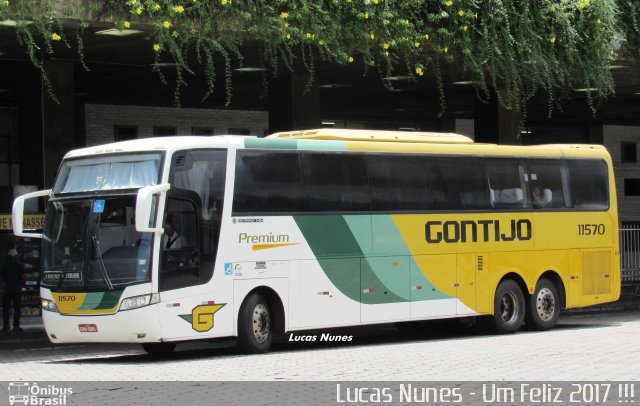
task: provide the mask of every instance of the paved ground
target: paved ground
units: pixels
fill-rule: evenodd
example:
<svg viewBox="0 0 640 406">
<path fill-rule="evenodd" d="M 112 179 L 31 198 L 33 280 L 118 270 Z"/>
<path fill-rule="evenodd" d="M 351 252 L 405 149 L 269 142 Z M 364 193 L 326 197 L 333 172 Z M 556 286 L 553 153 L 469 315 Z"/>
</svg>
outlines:
<svg viewBox="0 0 640 406">
<path fill-rule="evenodd" d="M 136 345 L 53 345 L 45 341 L 37 325 L 19 334 L 7 333 L 0 340 L 0 381 L 37 380 L 94 381 L 162 381 L 191 380 L 197 381 L 296 380 L 308 381 L 321 380 L 358 381 L 375 380 L 419 381 L 510 380 L 637 380 L 640 374 L 640 310 L 567 313 L 562 316 L 556 329 L 546 332 L 521 332 L 515 335 L 495 336 L 474 330 L 448 331 L 434 324 L 429 333 L 416 336 L 401 333 L 392 325 L 338 331 L 355 336 L 351 343 L 276 343 L 269 354 L 247 356 L 238 354 L 233 341 L 179 345 L 177 352 L 166 358 L 155 358 L 147 355 Z"/>
</svg>

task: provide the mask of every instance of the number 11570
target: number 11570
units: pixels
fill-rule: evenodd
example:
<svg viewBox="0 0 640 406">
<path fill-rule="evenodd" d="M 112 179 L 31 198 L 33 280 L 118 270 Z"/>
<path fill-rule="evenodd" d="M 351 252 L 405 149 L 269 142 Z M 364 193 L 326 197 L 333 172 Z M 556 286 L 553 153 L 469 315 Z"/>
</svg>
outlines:
<svg viewBox="0 0 640 406">
<path fill-rule="evenodd" d="M 578 224 L 578 235 L 582 235 L 586 236 L 593 235 L 604 235 L 606 229 L 604 224 Z"/>
</svg>

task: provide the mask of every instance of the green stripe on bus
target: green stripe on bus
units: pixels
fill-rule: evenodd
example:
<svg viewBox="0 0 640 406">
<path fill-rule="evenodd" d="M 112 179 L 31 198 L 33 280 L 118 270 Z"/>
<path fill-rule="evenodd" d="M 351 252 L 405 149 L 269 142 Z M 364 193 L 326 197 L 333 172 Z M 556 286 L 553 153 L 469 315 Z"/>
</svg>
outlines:
<svg viewBox="0 0 640 406">
<path fill-rule="evenodd" d="M 276 139 L 254 138 L 245 138 L 244 140 L 245 148 L 258 149 L 275 149 L 292 150 L 296 150 L 298 145 L 298 140 L 282 139 Z"/>
<path fill-rule="evenodd" d="M 297 149 L 302 150 L 306 150 L 315 151 L 313 150 L 322 151 L 347 151 L 347 146 L 346 142 L 342 141 L 329 141 L 307 140 L 299 140 Z"/>
<path fill-rule="evenodd" d="M 113 290 L 115 291 L 103 292 L 93 292 L 87 293 L 84 300 L 82 304 L 77 310 L 88 310 L 111 309 L 117 305 L 124 290 Z"/>
<path fill-rule="evenodd" d="M 77 310 L 93 310 L 97 308 L 101 302 L 105 293 L 106 292 L 91 292 L 86 294 L 84 300 L 82 304 Z"/>
<path fill-rule="evenodd" d="M 386 253 L 391 253 L 400 257 L 409 259 L 409 265 L 410 280 L 407 289 L 411 286 L 421 285 L 422 289 L 410 291 L 410 297 L 413 301 L 451 298 L 452 297 L 439 290 L 426 278 L 413 258 L 399 230 L 390 215 L 378 215 L 373 217 L 372 222 L 376 238 L 374 242 L 374 252 L 377 248 L 381 249 L 383 245 Z"/>
<path fill-rule="evenodd" d="M 370 304 L 400 302 L 409 299 L 397 295 L 380 279 L 374 270 L 353 233 L 346 219 L 342 216 L 293 216 L 296 222 L 324 272 L 332 283 L 346 296 L 355 301 Z M 349 221 L 359 233 L 371 232 L 363 225 L 371 220 L 369 216 L 360 216 L 362 219 L 349 218 Z M 365 237 L 360 236 L 361 240 L 366 240 Z"/>
</svg>

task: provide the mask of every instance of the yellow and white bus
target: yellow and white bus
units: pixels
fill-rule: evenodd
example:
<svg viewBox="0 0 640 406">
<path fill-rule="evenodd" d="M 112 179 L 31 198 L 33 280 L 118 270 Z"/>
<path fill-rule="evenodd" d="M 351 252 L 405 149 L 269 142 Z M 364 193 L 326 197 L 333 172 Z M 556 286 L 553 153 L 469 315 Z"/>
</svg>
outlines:
<svg viewBox="0 0 640 406">
<path fill-rule="evenodd" d="M 44 325 L 53 343 L 94 342 L 141 343 L 149 353 L 172 351 L 177 342 L 235 336 L 241 350 L 251 353 L 267 352 L 274 334 L 334 327 L 485 315 L 499 333 L 515 333 L 522 325 L 543 330 L 555 326 L 560 310 L 614 301 L 620 296 L 620 276 L 616 196 L 610 156 L 601 145 L 500 146 L 474 143 L 466 137 L 454 134 L 322 129 L 275 134 L 268 137 L 171 137 L 134 140 L 71 151 L 65 156 L 52 189 L 21 196 L 14 201 L 13 224 L 16 235 L 43 239 L 41 291 Z M 48 196 L 45 230 L 41 235 L 22 229 L 25 200 Z M 165 229 L 174 228 L 178 234 L 163 235 Z"/>
</svg>

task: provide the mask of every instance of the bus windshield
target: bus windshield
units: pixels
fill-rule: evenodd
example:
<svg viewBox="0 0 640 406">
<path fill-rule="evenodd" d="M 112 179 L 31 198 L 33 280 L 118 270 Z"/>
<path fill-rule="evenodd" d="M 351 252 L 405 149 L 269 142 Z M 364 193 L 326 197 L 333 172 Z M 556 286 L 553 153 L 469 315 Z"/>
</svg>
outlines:
<svg viewBox="0 0 640 406">
<path fill-rule="evenodd" d="M 63 161 L 53 190 L 54 194 L 78 193 L 82 192 L 133 189 L 158 184 L 162 158 L 162 153 L 139 153 L 137 154 L 124 154 L 78 159 L 72 159 Z"/>
<path fill-rule="evenodd" d="M 139 233 L 135 227 L 135 195 L 76 200 L 50 201 L 47 212 L 46 227 L 43 240 L 43 270 L 42 285 L 57 290 L 111 290 L 119 286 L 150 281 L 152 233 Z"/>
</svg>

